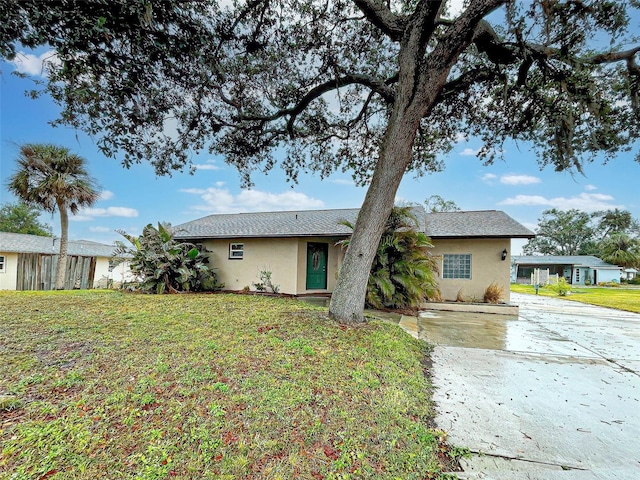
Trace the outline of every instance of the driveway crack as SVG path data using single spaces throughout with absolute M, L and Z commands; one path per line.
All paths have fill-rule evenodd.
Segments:
M 504 454 L 490 453 L 478 450 L 470 450 L 471 453 L 480 457 L 498 458 L 503 460 L 523 462 L 533 464 L 551 467 L 558 467 L 564 470 L 573 470 L 586 471 L 590 469 L 582 467 L 576 466 L 570 466 L 559 463 L 550 462 L 546 462 L 538 460 L 529 459 L 521 457 L 508 455 Z

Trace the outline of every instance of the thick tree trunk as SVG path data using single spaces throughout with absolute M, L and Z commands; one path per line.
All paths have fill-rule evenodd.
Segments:
M 411 162 L 413 145 L 420 122 L 432 109 L 458 56 L 472 40 L 475 26 L 487 13 L 501 4 L 504 0 L 479 0 L 471 3 L 465 14 L 452 25 L 447 38 L 439 41 L 437 47 L 424 59 L 427 40 L 435 28 L 435 21 L 441 9 L 441 2 L 419 2 L 420 6 L 411 17 L 404 31 L 398 56 L 399 70 L 394 105 L 374 173 L 351 238 L 332 297 L 329 309 L 330 316 L 341 323 L 358 323 L 364 321 L 364 307 L 367 285 L 371 267 L 384 227 L 393 207 L 396 193 L 406 169 Z
M 368 280 L 372 263 L 387 220 L 394 205 L 395 195 L 411 158 L 417 123 L 397 119 L 389 126 L 372 179 L 358 217 L 340 272 L 331 300 L 329 310 L 330 316 L 339 322 L 349 324 L 364 322 L 363 313 Z
M 55 285 L 55 290 L 64 290 L 65 286 L 65 281 L 67 261 L 68 239 L 68 214 L 66 206 L 63 202 L 58 201 L 58 208 L 60 216 L 61 228 L 60 247 L 57 267 L 57 271 Z

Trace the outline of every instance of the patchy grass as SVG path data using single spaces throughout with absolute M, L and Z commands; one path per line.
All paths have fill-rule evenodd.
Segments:
M 618 287 L 585 287 L 581 288 L 571 286 L 571 295 L 558 298 L 584 303 L 612 308 L 622 310 L 640 313 L 640 289 L 625 288 L 624 286 Z M 535 286 L 529 285 L 511 284 L 511 291 L 518 293 L 535 294 Z M 548 287 L 539 287 L 539 295 L 558 297 L 558 294 Z
M 374 322 L 360 328 L 342 328 L 326 319 L 326 310 L 291 300 L 233 295 L 196 295 L 148 296 L 99 291 L 67 292 L 0 292 L 0 477 L 16 479 L 165 478 L 267 479 L 440 478 L 446 453 L 441 446 L 443 433 L 428 427 L 431 417 L 430 389 L 422 365 L 428 348 L 392 325 Z

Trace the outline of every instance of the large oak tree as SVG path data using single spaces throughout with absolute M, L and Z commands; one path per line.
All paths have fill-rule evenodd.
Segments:
M 592 216 L 586 212 L 575 209 L 564 211 L 556 209 L 550 209 L 543 212 L 542 217 L 538 219 L 538 227 L 535 232 L 536 236 L 523 246 L 523 254 L 528 255 L 587 255 L 597 253 L 597 245 L 596 230 L 592 224 Z
M 638 1 L 564 0 L 467 0 L 462 13 L 447 17 L 447 2 L 435 0 L 241 0 L 232 2 L 159 0 L 59 1 L 46 3 L 34 0 L 0 0 L 6 19 L 0 26 L 0 54 L 12 58 L 19 42 L 30 48 L 47 44 L 56 50 L 61 64 L 53 66 L 46 90 L 63 106 L 61 122 L 84 129 L 96 137 L 104 154 L 122 157 L 124 165 L 149 160 L 160 175 L 188 166 L 191 154 L 204 148 L 220 154 L 240 171 L 246 184 L 255 170 L 269 171 L 278 161 L 294 182 L 299 171 L 316 172 L 323 177 L 339 169 L 350 170 L 358 181 L 369 186 L 331 302 L 330 313 L 342 322 L 361 321 L 368 273 L 402 176 L 408 171 L 419 173 L 441 169 L 443 154 L 449 151 L 459 132 L 483 139 L 482 159 L 490 164 L 507 137 L 529 143 L 537 149 L 540 166 L 578 170 L 600 152 L 608 160 L 637 140 L 640 69 L 636 60 L 640 48 L 629 35 L 629 14 L 637 14 Z

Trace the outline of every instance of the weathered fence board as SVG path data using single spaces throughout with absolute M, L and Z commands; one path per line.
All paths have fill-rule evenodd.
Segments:
M 51 255 L 32 253 L 18 254 L 18 272 L 16 289 L 21 290 L 54 290 L 57 270 L 58 255 Z M 67 269 L 64 283 L 65 289 L 92 288 L 93 284 L 97 260 L 96 257 L 67 256 Z

